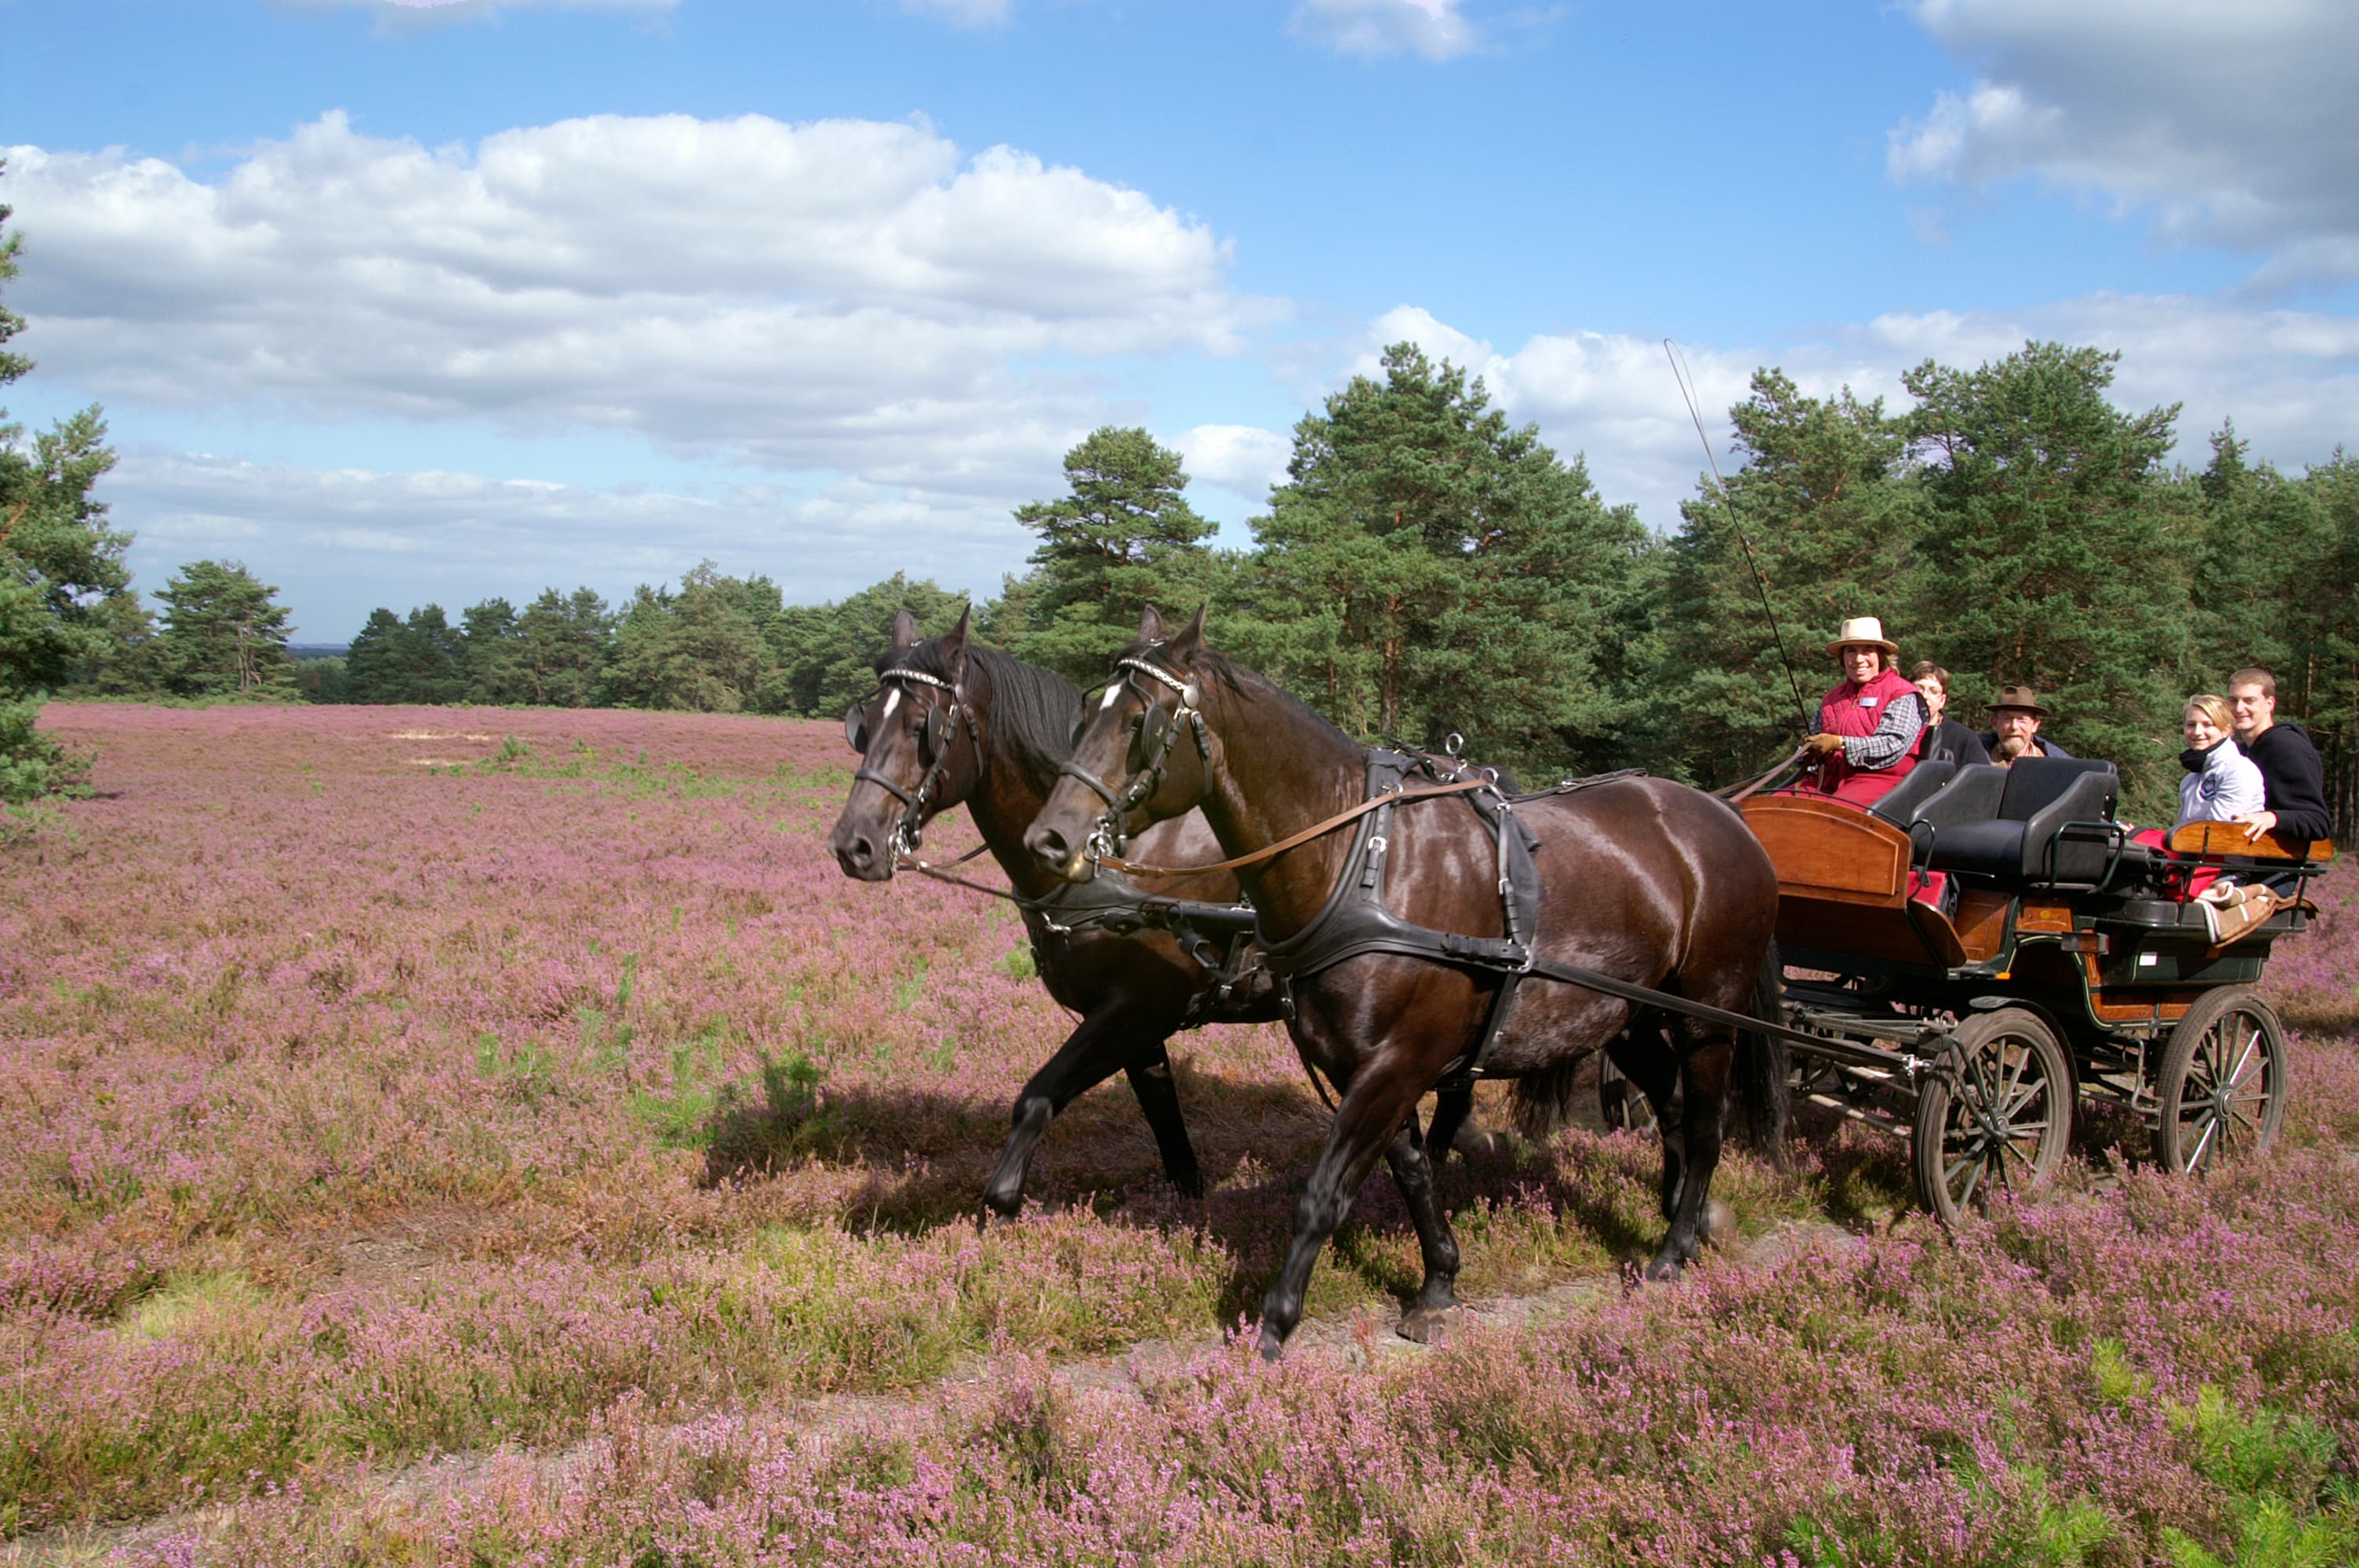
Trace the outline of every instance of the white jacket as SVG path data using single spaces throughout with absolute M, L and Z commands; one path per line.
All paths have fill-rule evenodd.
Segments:
M 2224 737 L 2204 757 L 2201 770 L 2187 773 L 2180 783 L 2180 810 L 2176 827 L 2208 821 L 2225 822 L 2266 809 L 2266 788 L 2259 768 L 2242 753 L 2234 739 Z

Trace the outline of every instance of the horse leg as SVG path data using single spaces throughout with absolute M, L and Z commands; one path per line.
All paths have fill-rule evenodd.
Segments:
M 1666 1220 L 1674 1215 L 1687 1169 L 1683 1107 L 1680 1101 L 1675 1051 L 1658 1013 L 1641 1013 L 1633 1017 L 1625 1032 L 1607 1045 L 1607 1055 L 1623 1076 L 1641 1091 L 1653 1108 L 1662 1152 L 1662 1167 L 1658 1203 Z
M 1430 1343 L 1435 1338 L 1447 1312 L 1457 1304 L 1453 1282 L 1461 1262 L 1458 1246 L 1437 1198 L 1432 1164 L 1413 1115 L 1400 1127 L 1386 1154 L 1418 1234 L 1426 1274 L 1419 1294 L 1404 1315 L 1397 1332 L 1413 1342 Z M 1436 1123 L 1442 1119 L 1442 1109 L 1437 1108 Z
M 1705 1232 L 1709 1187 L 1720 1154 L 1723 1127 L 1734 1069 L 1734 1040 L 1724 1029 L 1697 1041 L 1691 1035 L 1679 1066 L 1682 1098 L 1680 1119 L 1688 1167 L 1676 1188 L 1669 1231 L 1661 1249 L 1645 1272 L 1649 1280 L 1671 1279 L 1699 1253 Z
M 1166 1040 L 1157 1039 L 1148 1049 L 1145 1061 L 1134 1061 L 1124 1069 L 1157 1142 L 1167 1177 L 1179 1193 L 1189 1198 L 1202 1197 L 1205 1184 L 1183 1120 Z
M 1376 1068 L 1359 1074 L 1339 1103 L 1328 1142 L 1295 1209 L 1292 1238 L 1279 1275 L 1265 1297 L 1258 1345 L 1264 1359 L 1276 1360 L 1299 1321 L 1310 1272 L 1328 1238 L 1348 1213 L 1353 1200 L 1380 1156 L 1401 1132 L 1423 1088 L 1405 1073 Z
M 1424 1147 L 1430 1150 L 1430 1162 L 1436 1165 L 1448 1157 L 1459 1134 L 1468 1123 L 1474 1092 L 1470 1085 L 1462 1088 L 1437 1090 L 1437 1103 L 1430 1125 L 1423 1141 Z
M 1021 1209 L 1027 1166 L 1052 1118 L 1077 1096 L 1108 1077 L 1132 1055 L 1142 1020 L 1136 1009 L 1117 1001 L 1088 1015 L 1057 1052 L 1032 1076 L 1016 1098 L 1011 1114 L 1011 1131 L 998 1164 L 984 1188 L 986 1217 L 1012 1217 Z M 1170 1099 L 1170 1110 L 1176 1125 L 1178 1113 L 1176 1093 Z M 1159 1033 L 1154 1038 L 1158 1051 L 1163 1036 Z M 1183 1128 L 1177 1134 L 1185 1144 Z

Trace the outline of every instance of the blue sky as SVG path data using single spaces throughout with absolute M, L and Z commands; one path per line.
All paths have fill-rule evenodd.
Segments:
M 1188 455 L 1197 503 L 1235 544 L 1284 463 L 1290 424 L 1401 336 L 1481 372 L 1512 415 L 1586 460 L 1602 493 L 1668 529 L 1702 462 L 1658 344 L 1681 341 L 1715 416 L 1759 364 L 1897 399 L 1898 371 L 1927 357 L 1973 364 L 2037 335 L 2120 349 L 2124 405 L 2183 401 L 2182 453 L 2226 416 L 2282 467 L 2322 460 L 2356 430 L 2359 115 L 2340 71 L 2359 43 L 2359 7 L 2257 0 L 2237 12 L 2176 0 L 1930 0 L 1890 5 L 1489 4 L 1489 0 L 864 0 L 754 5 L 692 0 L 0 4 L 0 188 L 27 250 L 9 296 L 39 370 L 7 391 L 10 416 L 32 424 L 102 401 L 124 460 L 105 486 L 145 589 L 199 556 L 238 557 L 281 588 L 307 640 L 348 637 L 371 608 L 673 579 L 701 558 L 777 578 L 793 600 L 832 599 L 900 568 L 986 593 L 1029 547 L 1008 508 L 1059 491 L 1060 452 L 1098 423 L 1142 423 Z

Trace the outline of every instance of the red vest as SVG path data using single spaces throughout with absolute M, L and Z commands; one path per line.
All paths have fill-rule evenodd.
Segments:
M 1847 680 L 1831 690 L 1823 699 L 1818 723 L 1820 731 L 1845 737 L 1864 737 L 1874 732 L 1892 701 L 1919 697 L 1912 683 L 1888 667 L 1864 687 Z M 1840 750 L 1827 755 L 1820 766 L 1818 788 L 1864 808 L 1886 794 L 1916 765 L 1913 745 L 1887 768 L 1867 771 L 1852 768 Z

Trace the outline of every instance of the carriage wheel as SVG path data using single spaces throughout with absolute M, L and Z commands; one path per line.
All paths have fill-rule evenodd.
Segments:
M 1645 1094 L 1614 1065 L 1609 1054 L 1599 1052 L 1599 1095 L 1601 1120 L 1607 1129 L 1625 1130 L 1645 1130 L 1657 1125 L 1654 1106 Z
M 1942 1223 L 1952 1224 L 2000 1189 L 2023 1195 L 2047 1184 L 2068 1150 L 2073 1098 L 2071 1065 L 2054 1034 L 2039 1018 L 2024 1008 L 2008 1008 L 1973 1015 L 1952 1035 L 1958 1048 L 1955 1075 L 1942 1074 L 1927 1081 L 1919 1097 L 1912 1149 L 1919 1198 Z
M 2288 1069 L 2283 1029 L 2272 1007 L 2253 989 L 2239 987 L 2211 992 L 2200 999 L 2173 1030 L 2157 1074 L 2158 1119 L 2154 1143 L 2158 1162 L 2174 1173 L 2207 1170 L 2228 1154 L 2266 1151 L 2278 1135 L 2288 1098 Z

